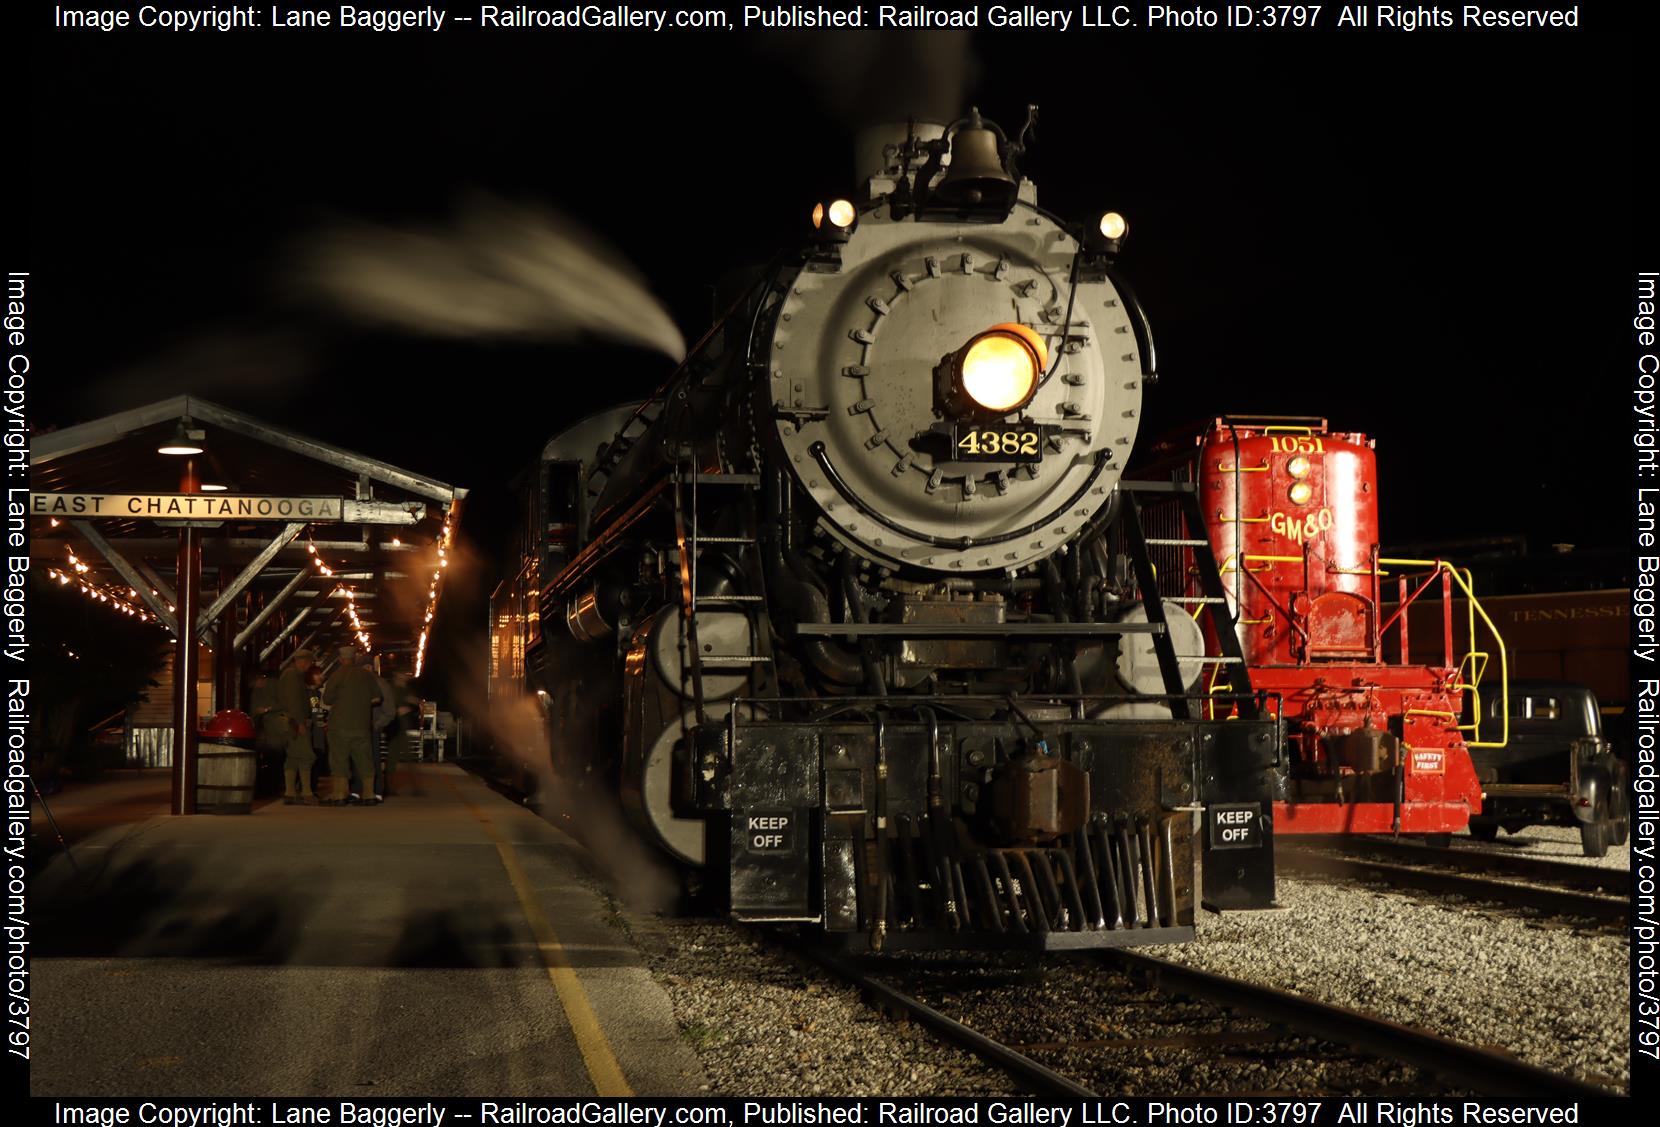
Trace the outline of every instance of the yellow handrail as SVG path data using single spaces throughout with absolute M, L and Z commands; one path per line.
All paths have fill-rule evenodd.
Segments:
M 1443 560 L 1391 559 L 1379 558 L 1378 564 L 1402 567 L 1429 567 L 1445 571 L 1462 590 L 1467 598 L 1469 616 L 1470 650 L 1460 662 L 1458 670 L 1459 681 L 1457 689 L 1470 691 L 1475 721 L 1472 725 L 1460 725 L 1460 730 L 1470 730 L 1476 738 L 1467 742 L 1470 747 L 1500 748 L 1507 745 L 1509 715 L 1507 650 L 1500 633 L 1474 594 L 1467 569 L 1460 569 Z M 1487 652 L 1476 650 L 1475 619 L 1478 614 L 1495 640 L 1500 661 L 1501 723 L 1501 737 L 1497 742 L 1480 740 L 1482 712 L 1479 689 L 1479 681 L 1491 656 Z M 1466 682 L 1463 672 L 1466 662 L 1472 666 L 1472 678 Z

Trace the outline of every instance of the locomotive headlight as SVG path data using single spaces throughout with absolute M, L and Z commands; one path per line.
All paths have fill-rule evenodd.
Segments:
M 941 405 L 952 414 L 1006 415 L 1025 406 L 1033 397 L 1046 364 L 1046 349 L 1038 334 L 1023 324 L 1004 323 L 978 334 L 956 352 L 944 358 L 939 371 L 942 378 L 939 386 Z
M 975 403 L 995 413 L 1007 413 L 1024 404 L 1030 397 L 1037 379 L 1036 359 L 1028 346 L 1018 339 L 1000 334 L 981 337 L 969 346 L 962 363 L 962 387 Z
M 1306 455 L 1296 455 L 1287 462 L 1287 472 L 1295 479 L 1300 480 L 1306 478 L 1311 470 L 1311 461 Z
M 1289 497 L 1293 504 L 1304 505 L 1308 503 L 1313 493 L 1312 485 L 1305 481 L 1298 481 L 1292 485 L 1289 491 Z
M 1101 216 L 1099 223 L 1099 229 L 1102 236 L 1109 241 L 1116 241 L 1122 239 L 1127 232 L 1128 226 L 1127 221 L 1124 216 L 1114 211 L 1108 211 Z

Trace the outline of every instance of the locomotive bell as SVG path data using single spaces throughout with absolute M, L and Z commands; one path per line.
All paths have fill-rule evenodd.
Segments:
M 966 124 L 956 131 L 951 141 L 951 162 L 934 195 L 945 203 L 971 207 L 984 204 L 1005 207 L 1012 204 L 1017 188 L 999 154 L 997 133 L 983 124 L 978 110 L 974 107 Z

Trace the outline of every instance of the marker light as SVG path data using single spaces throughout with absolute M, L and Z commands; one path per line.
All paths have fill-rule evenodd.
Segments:
M 844 229 L 851 227 L 857 218 L 857 212 L 853 203 L 845 199 L 833 199 L 827 206 L 823 201 L 815 204 L 812 214 L 812 222 L 815 229 L 822 229 L 826 216 L 835 228 Z
M 1127 220 L 1121 214 L 1114 211 L 1108 211 L 1102 215 L 1099 224 L 1099 230 L 1104 238 L 1115 241 L 1121 239 L 1127 232 Z
M 1304 455 L 1296 455 L 1287 462 L 1287 472 L 1295 479 L 1300 480 L 1307 477 L 1311 469 L 1310 459 Z
M 1313 490 L 1311 485 L 1303 480 L 1292 485 L 1289 491 L 1289 498 L 1295 505 L 1306 505 L 1312 497 Z

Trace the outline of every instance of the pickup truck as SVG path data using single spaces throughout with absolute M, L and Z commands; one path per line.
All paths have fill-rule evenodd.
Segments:
M 1511 834 L 1536 823 L 1578 826 L 1585 856 L 1604 857 L 1609 846 L 1624 844 L 1629 832 L 1627 769 L 1604 737 L 1598 703 L 1590 688 L 1565 682 L 1516 681 L 1510 682 L 1508 740 L 1503 747 L 1470 749 L 1483 792 L 1483 811 L 1468 822 L 1471 835 L 1479 840 L 1494 841 L 1500 828 Z M 1495 692 L 1482 700 L 1482 739 L 1492 739 L 1502 728 L 1504 699 Z

